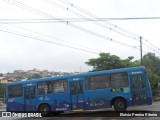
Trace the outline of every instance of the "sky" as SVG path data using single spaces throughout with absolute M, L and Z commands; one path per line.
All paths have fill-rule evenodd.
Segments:
M 156 54 L 156 56 L 160 56 L 159 48 L 160 48 L 159 40 L 160 36 L 160 19 L 117 20 L 105 19 L 108 18 L 127 18 L 150 17 L 160 17 L 160 0 L 13 0 L 0 0 L 0 73 L 12 72 L 15 70 L 30 70 L 34 68 L 41 70 L 57 71 L 70 72 L 86 72 L 93 69 L 85 64 L 89 59 L 99 57 L 99 53 L 104 52 L 119 56 L 120 58 L 125 59 L 129 56 L 134 56 L 134 60 L 140 59 L 140 44 L 139 39 L 142 35 L 143 51 L 143 55 L 148 52 L 152 52 Z

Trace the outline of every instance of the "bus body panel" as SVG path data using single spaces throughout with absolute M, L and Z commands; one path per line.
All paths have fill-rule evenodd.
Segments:
M 11 111 L 9 112 L 14 111 L 24 111 L 24 102 L 21 102 L 25 100 L 21 97 L 17 97 L 16 99 L 14 98 L 10 98 L 6 101 L 7 103 L 6 102 L 7 106 L 6 107 L 6 111 Z
M 38 111 L 40 105 L 45 104 L 49 104 L 51 111 L 55 112 L 66 111 L 78 110 L 80 109 L 85 110 L 89 110 L 107 108 L 112 107 L 113 103 L 112 103 L 115 98 L 121 98 L 125 100 L 128 107 L 129 106 L 140 105 L 145 104 L 152 105 L 152 96 L 150 84 L 149 80 L 144 67 L 134 67 L 132 68 L 127 68 L 111 70 L 107 70 L 94 72 L 90 72 L 82 74 L 69 75 L 46 78 L 42 78 L 33 80 L 19 81 L 18 82 L 8 83 L 6 89 L 7 111 Z M 88 81 L 92 81 L 92 79 L 96 79 L 97 76 L 108 76 L 110 83 L 106 88 L 88 88 L 87 84 Z M 127 85 L 119 87 L 115 87 L 111 86 L 112 75 L 121 73 L 127 73 Z M 15 85 L 19 86 L 19 90 L 23 89 L 22 92 L 17 94 L 22 96 L 18 97 L 14 93 L 16 97 L 10 97 L 10 91 L 12 87 L 17 86 Z M 49 91 L 40 95 L 39 90 L 41 87 Z M 56 90 L 56 92 L 53 92 L 54 88 Z M 22 88 L 20 86 L 22 84 Z M 58 86 L 53 85 L 59 85 Z
M 56 93 L 58 94 L 54 94 L 53 97 L 52 95 L 53 99 L 52 111 L 66 111 L 71 109 L 70 106 L 70 94 L 68 93 Z
M 86 90 L 84 94 L 85 98 L 85 104 L 86 102 L 85 107 L 86 110 L 99 109 L 104 108 L 111 107 L 110 103 L 111 89 L 99 89 L 95 90 Z

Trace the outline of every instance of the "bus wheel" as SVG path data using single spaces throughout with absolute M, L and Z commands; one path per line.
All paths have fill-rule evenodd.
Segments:
M 126 111 L 127 107 L 126 101 L 124 99 L 118 98 L 120 99 L 116 99 L 114 102 L 114 107 L 115 111 Z
M 51 112 L 50 106 L 47 104 L 43 104 L 41 105 L 40 105 L 38 110 L 41 114 L 43 116 L 48 116 Z

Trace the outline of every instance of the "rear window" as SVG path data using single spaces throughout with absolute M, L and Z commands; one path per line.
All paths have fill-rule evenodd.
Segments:
M 13 85 L 9 86 L 8 93 L 9 91 L 9 98 L 16 97 L 21 97 L 23 94 L 23 90 L 22 85 Z

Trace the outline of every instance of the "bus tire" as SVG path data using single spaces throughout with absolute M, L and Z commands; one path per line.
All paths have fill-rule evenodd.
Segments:
M 51 111 L 50 106 L 47 104 L 41 104 L 38 109 L 38 110 L 41 114 L 42 116 L 46 116 L 50 115 Z
M 115 111 L 126 111 L 127 107 L 126 101 L 124 99 L 120 98 L 119 98 L 115 100 L 114 103 L 114 107 Z

